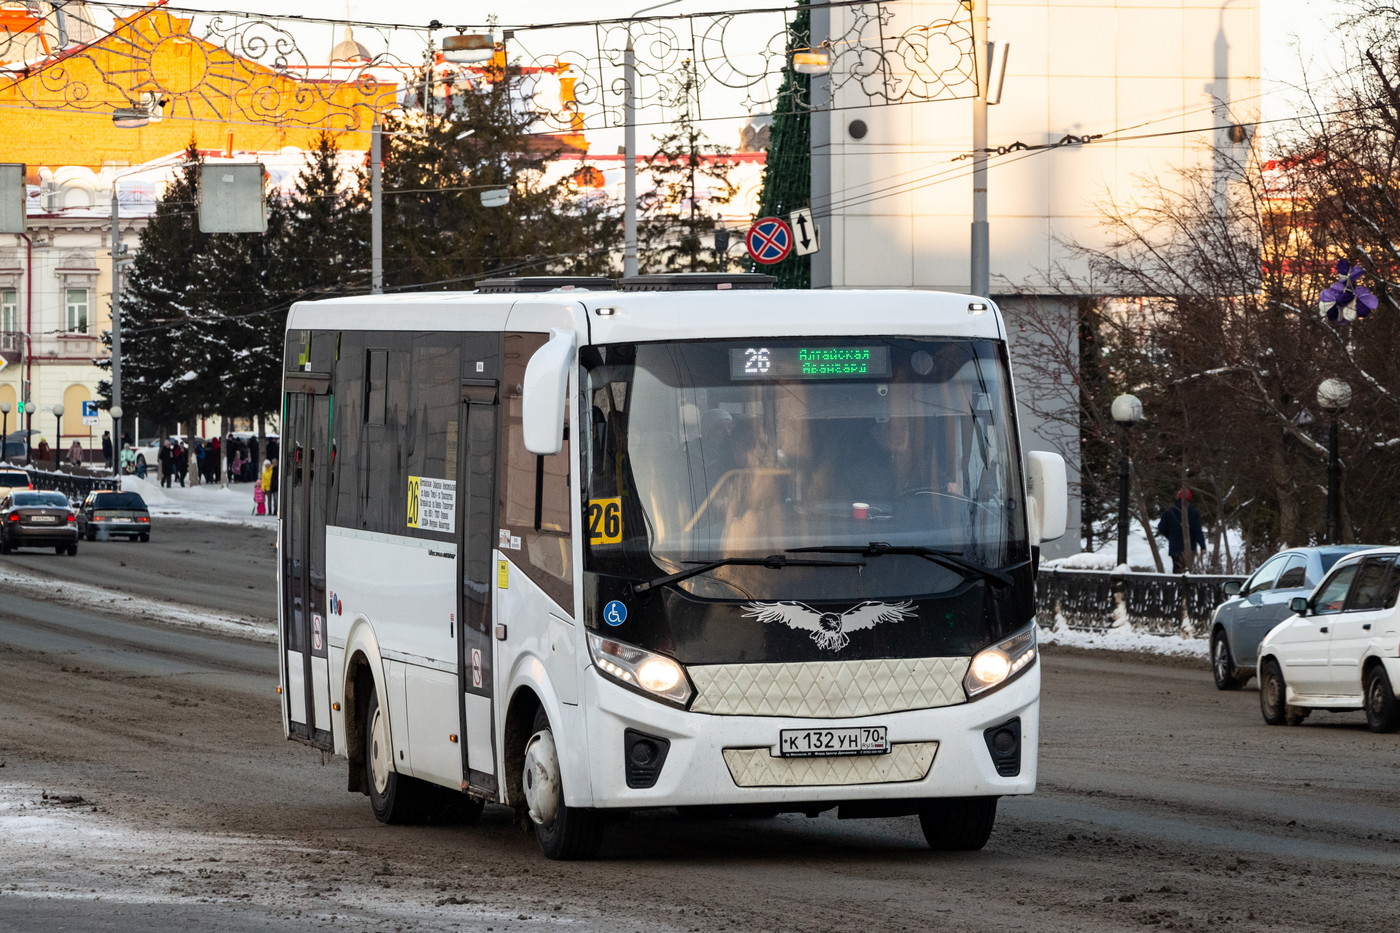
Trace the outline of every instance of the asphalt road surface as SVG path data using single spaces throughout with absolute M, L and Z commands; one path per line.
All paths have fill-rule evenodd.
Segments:
M 1299 728 L 1265 727 L 1254 690 L 1216 692 L 1204 663 L 1047 648 L 1039 793 L 1002 801 L 996 834 L 982 853 L 936 854 L 925 847 L 915 819 L 844 821 L 786 815 L 770 820 L 688 820 L 672 813 L 639 815 L 609 828 L 600 859 L 584 863 L 548 863 L 506 809 L 490 806 L 478 827 L 384 827 L 375 822 L 365 798 L 346 792 L 344 763 L 282 739 L 272 645 L 152 622 L 134 599 L 97 610 L 54 602 L 39 587 L 2 584 L 0 594 L 0 925 L 2 931 L 462 931 L 863 931 L 1378 930 L 1393 927 L 1400 873 L 1400 735 L 1373 736 L 1359 714 L 1316 714 Z M 0 558 L 0 567 L 24 566 L 199 605 L 272 613 L 273 552 L 269 530 L 168 522 L 150 544 L 85 543 L 75 559 L 45 554 Z

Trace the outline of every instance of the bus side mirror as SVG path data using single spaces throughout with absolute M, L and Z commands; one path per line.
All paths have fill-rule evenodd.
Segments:
M 1030 543 L 1034 546 L 1045 540 L 1055 539 L 1063 535 L 1067 528 L 1068 496 L 1065 461 L 1062 456 L 1056 453 L 1033 451 L 1027 453 L 1026 488 Z
M 538 455 L 558 454 L 562 448 L 569 373 L 575 358 L 575 333 L 571 330 L 552 329 L 549 341 L 532 356 L 526 367 L 522 391 L 522 421 L 524 445 L 529 452 Z
M 1308 606 L 1308 597 L 1295 597 L 1290 600 L 1289 607 L 1290 611 L 1301 616 L 1307 614 Z

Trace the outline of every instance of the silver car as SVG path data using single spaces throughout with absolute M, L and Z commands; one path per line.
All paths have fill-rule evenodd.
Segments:
M 1255 674 L 1260 641 L 1280 622 L 1291 615 L 1290 600 L 1295 597 L 1308 596 L 1336 561 L 1347 554 L 1368 548 L 1373 545 L 1333 545 L 1287 549 L 1276 554 L 1262 565 L 1241 585 L 1237 580 L 1226 583 L 1224 589 L 1229 598 L 1215 609 L 1210 631 L 1210 655 L 1214 684 L 1221 690 L 1239 689 Z

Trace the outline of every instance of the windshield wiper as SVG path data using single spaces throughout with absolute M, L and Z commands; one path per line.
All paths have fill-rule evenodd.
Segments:
M 776 569 L 798 566 L 843 567 L 862 567 L 866 565 L 866 561 L 827 561 L 789 558 L 784 553 L 760 558 L 747 558 L 733 557 L 703 562 L 693 567 L 644 582 L 633 584 L 633 594 L 641 594 L 657 587 L 677 582 L 703 574 L 717 568 L 730 565 L 749 566 L 760 566 Z
M 921 557 L 934 563 L 969 574 L 980 576 L 1002 586 L 1012 585 L 1012 578 L 1004 572 L 964 558 L 960 552 L 921 546 L 898 546 L 876 541 L 863 546 L 827 546 L 805 547 L 788 549 L 789 553 L 811 552 L 816 553 L 849 553 L 872 557 L 888 555 L 905 555 Z

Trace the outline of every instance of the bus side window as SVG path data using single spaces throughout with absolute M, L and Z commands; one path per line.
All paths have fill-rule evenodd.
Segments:
M 524 448 L 520 389 L 529 357 L 545 343 L 546 334 L 506 334 L 505 339 L 505 371 L 503 401 L 505 425 L 504 452 L 501 482 L 501 514 L 503 527 L 521 539 L 521 552 L 509 552 L 525 573 L 564 608 L 572 601 L 572 564 L 570 490 L 572 434 L 566 415 L 563 446 L 558 454 L 538 457 Z

